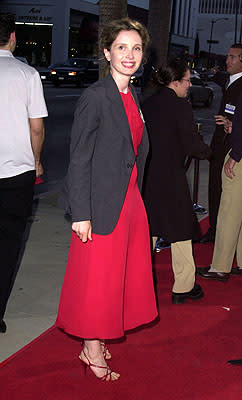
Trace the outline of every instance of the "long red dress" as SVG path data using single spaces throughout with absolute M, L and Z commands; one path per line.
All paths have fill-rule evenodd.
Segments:
M 157 311 L 153 284 L 150 245 L 149 231 L 146 213 L 137 183 L 137 168 L 135 163 L 131 175 L 125 199 L 118 222 L 113 232 L 108 235 L 92 235 L 93 240 L 83 244 L 74 232 L 72 236 L 66 272 L 62 289 L 57 320 L 57 325 L 68 333 L 83 338 L 89 339 L 93 338 L 106 339 L 117 338 L 123 336 L 125 331 L 150 322 L 157 316 Z M 135 155 L 142 138 L 143 124 L 136 105 L 130 92 L 126 94 L 121 94 L 128 119 L 132 136 Z

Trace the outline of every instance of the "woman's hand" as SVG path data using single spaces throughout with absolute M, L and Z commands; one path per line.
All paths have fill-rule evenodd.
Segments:
M 89 221 L 80 221 L 78 222 L 73 222 L 72 225 L 72 229 L 77 235 L 83 243 L 87 242 L 89 240 L 93 241 L 92 240 L 92 231 L 91 222 Z

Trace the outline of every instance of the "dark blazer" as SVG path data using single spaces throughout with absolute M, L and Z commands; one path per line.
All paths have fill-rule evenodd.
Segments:
M 209 216 L 210 226 L 214 234 L 215 234 L 217 220 L 217 216 L 219 208 L 222 186 L 221 174 L 224 162 L 225 157 L 231 147 L 230 139 L 231 135 L 224 132 L 224 125 L 216 125 L 214 133 L 212 139 L 211 143 L 211 147 L 213 154 L 210 164 L 209 173 Z M 233 119 L 233 115 L 225 112 L 225 108 L 226 104 L 230 104 L 236 107 L 239 96 L 242 91 L 242 76 L 232 83 L 226 90 L 223 86 L 223 94 L 218 114 L 225 116 L 232 121 Z
M 116 225 L 121 211 L 135 159 L 131 133 L 123 102 L 117 86 L 110 73 L 108 76 L 92 85 L 85 90 L 78 101 L 74 116 L 74 120 L 71 134 L 70 155 L 70 162 L 61 201 L 67 212 L 71 213 L 73 222 L 91 220 L 93 233 L 106 235 L 112 232 Z M 144 127 L 143 134 L 136 161 L 138 173 L 138 185 L 141 192 L 145 162 L 148 151 L 148 136 Z M 138 106 L 138 101 L 135 91 L 131 86 L 131 92 Z
M 236 106 L 239 96 L 242 91 L 242 76 L 235 81 L 226 89 L 222 85 L 223 95 L 221 100 L 220 107 L 218 113 L 219 115 L 223 115 L 232 121 L 233 119 L 233 114 L 225 112 L 225 108 L 226 104 L 230 104 Z M 224 157 L 228 152 L 231 146 L 230 143 L 230 135 L 226 135 L 223 125 L 216 125 L 215 131 L 212 140 L 211 145 L 215 158 L 217 157 L 221 158 L 221 162 L 223 165 Z
M 174 242 L 198 238 L 199 230 L 197 219 L 194 213 L 184 165 L 185 156 L 193 156 L 202 159 L 208 158 L 211 153 L 210 149 L 200 138 L 196 132 L 193 117 L 192 108 L 186 99 L 177 97 L 175 91 L 164 86 L 158 93 L 152 96 L 145 101 L 142 107 L 150 140 L 151 150 L 149 163 L 146 173 L 144 189 L 144 198 L 151 230 L 153 236 L 160 236 L 168 242 Z

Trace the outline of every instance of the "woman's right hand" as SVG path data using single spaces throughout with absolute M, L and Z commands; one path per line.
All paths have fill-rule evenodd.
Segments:
M 92 228 L 90 220 L 86 221 L 72 222 L 72 229 L 77 235 L 83 243 L 87 242 L 89 240 L 93 241 L 92 240 Z

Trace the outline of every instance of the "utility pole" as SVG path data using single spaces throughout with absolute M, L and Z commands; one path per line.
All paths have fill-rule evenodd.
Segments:
M 235 24 L 234 39 L 234 43 L 237 43 L 237 33 L 238 17 L 238 10 L 239 0 L 234 0 L 235 10 Z

